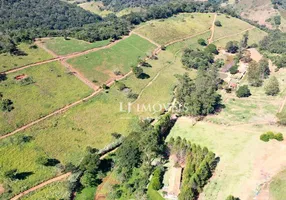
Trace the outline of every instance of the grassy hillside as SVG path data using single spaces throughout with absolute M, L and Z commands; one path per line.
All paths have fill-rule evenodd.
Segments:
M 220 21 L 222 25 L 221 27 L 216 26 L 215 28 L 214 37 L 214 41 L 215 41 L 224 37 L 227 36 L 233 35 L 246 30 L 252 28 L 253 26 L 243 21 L 236 18 L 229 17 L 223 14 L 219 15 L 218 15 L 216 20 Z
M 110 48 L 91 53 L 86 55 L 74 58 L 67 61 L 84 74 L 88 79 L 92 81 L 96 81 L 100 84 L 104 83 L 111 78 L 115 76 L 113 71 L 118 70 L 122 73 L 125 74 L 130 71 L 132 66 L 136 65 L 139 57 L 146 57 L 146 55 L 150 55 L 155 48 L 155 46 L 146 40 L 136 35 L 132 35 L 132 36 L 122 41 Z
M 247 31 L 240 33 L 239 33 L 232 35 L 227 35 L 217 39 L 217 40 L 214 41 L 214 44 L 218 47 L 225 48 L 227 42 L 231 41 L 235 41 L 239 42 L 242 40 L 243 36 L 246 32 Z M 248 31 L 249 35 L 249 37 L 248 44 L 250 45 L 255 44 L 253 43 L 259 44 L 259 43 L 267 34 L 267 33 L 257 28 L 254 28 Z
M 18 56 L 12 55 L 8 53 L 0 54 L 0 72 L 3 72 L 12 69 L 16 68 L 33 63 L 45 60 L 51 59 L 53 57 L 52 56 L 40 48 L 35 48 L 37 49 L 31 48 L 30 47 L 31 45 L 24 43 L 20 43 L 22 44 L 18 45 L 19 50 L 25 52 L 26 55 L 20 56 Z
M 68 38 L 70 39 L 66 40 L 62 37 L 55 37 L 57 38 L 53 38 L 46 40 L 43 41 L 46 47 L 54 52 L 59 55 L 66 55 L 71 53 L 84 51 L 89 49 L 96 48 L 108 45 L 109 44 L 109 40 L 98 41 L 93 43 L 89 43 L 85 41 L 79 40 L 72 38 Z
M 0 111 L 0 129 L 1 135 L 13 130 L 41 117 L 42 117 L 54 111 L 91 94 L 91 89 L 90 89 L 74 76 L 67 73 L 66 69 L 57 62 L 53 62 L 33 67 L 14 73 L 8 75 L 7 80 L 0 82 L 0 90 L 3 94 L 4 98 L 12 100 L 14 109 L 10 112 L 6 112 Z M 18 81 L 13 78 L 20 74 L 25 74 L 33 79 L 34 83 L 27 85 L 23 85 Z
M 66 181 L 62 181 L 58 182 L 55 182 L 48 185 L 21 198 L 21 200 L 33 200 L 37 199 L 37 200 L 56 199 L 68 199 L 69 197 L 68 186 L 68 182 Z
M 193 14 L 182 14 L 166 19 L 162 20 L 158 20 L 149 22 L 136 30 L 139 33 L 162 45 L 174 40 L 175 39 L 179 39 L 206 31 L 210 28 L 213 21 L 213 14 L 199 14 L 195 13 Z

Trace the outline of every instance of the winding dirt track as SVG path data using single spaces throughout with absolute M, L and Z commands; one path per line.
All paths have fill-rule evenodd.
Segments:
M 215 13 L 214 18 L 212 25 L 210 29 L 211 33 L 211 36 L 208 40 L 208 44 L 211 44 L 213 41 L 215 29 L 215 22 L 217 17 L 217 13 Z

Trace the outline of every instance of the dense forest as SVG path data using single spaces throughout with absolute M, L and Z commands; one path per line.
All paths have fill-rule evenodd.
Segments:
M 195 2 L 195 0 L 155 0 L 157 1 L 151 0 L 102 0 L 102 1 L 107 8 L 112 10 L 117 11 L 127 8 L 132 7 L 148 7 L 156 5 L 161 5 L 169 3 L 174 3 L 178 2 L 185 3 Z M 214 3 L 218 3 L 217 4 L 221 2 L 221 0 L 208 0 L 208 2 Z
M 2 0 L 0 11 L 0 31 L 5 33 L 5 30 L 16 30 L 23 29 L 38 28 L 52 30 L 61 30 L 69 28 L 78 27 L 99 21 L 101 17 L 84 10 L 78 6 L 66 3 L 61 1 L 55 0 Z

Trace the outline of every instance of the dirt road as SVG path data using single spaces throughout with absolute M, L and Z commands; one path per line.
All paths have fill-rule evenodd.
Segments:
M 43 187 L 54 182 L 60 181 L 65 179 L 69 177 L 71 174 L 71 172 L 61 175 L 49 180 L 42 183 L 23 192 L 17 195 L 10 199 L 13 200 L 17 200 L 21 198 L 22 197 L 27 194 Z
M 210 29 L 211 33 L 211 36 L 208 40 L 208 44 L 211 44 L 213 41 L 215 29 L 215 23 L 217 16 L 217 12 L 214 16 L 214 19 L 212 25 Z

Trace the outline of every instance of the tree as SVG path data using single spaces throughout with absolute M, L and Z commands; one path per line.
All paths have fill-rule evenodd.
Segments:
M 248 71 L 247 75 L 248 81 L 251 86 L 258 87 L 262 85 L 262 81 L 261 70 L 257 62 L 253 61 L 249 64 Z
M 88 172 L 85 172 L 83 176 L 81 177 L 80 182 L 84 187 L 86 187 L 95 186 L 96 184 L 96 175 L 93 174 Z
M 241 47 L 243 48 L 247 48 L 248 44 L 249 34 L 248 30 L 243 36 L 241 43 Z
M 13 102 L 9 99 L 2 99 L 0 103 L 1 110 L 5 112 L 8 111 L 6 112 L 10 112 L 14 109 L 13 105 Z
M 274 21 L 275 25 L 279 26 L 281 23 L 281 16 L 277 15 L 279 16 L 274 16 L 273 20 L 274 18 Z
M 261 70 L 260 74 L 261 73 L 263 79 L 268 78 L 268 77 L 270 74 L 269 64 L 268 59 L 263 57 L 259 62 L 258 65 L 259 63 L 260 72 Z
M 215 26 L 221 27 L 222 25 L 220 21 L 218 20 L 215 21 Z
M 284 55 L 278 56 L 276 57 L 275 60 L 274 64 L 279 68 L 281 68 L 286 67 L 286 54 L 282 54 Z
M 128 178 L 132 175 L 132 170 L 140 165 L 142 161 L 141 160 L 141 153 L 139 149 L 138 138 L 138 133 L 133 132 L 127 137 L 123 143 L 119 148 L 117 151 L 116 156 L 117 171 L 121 173 L 121 174 L 125 176 L 124 178 Z
M 185 49 L 182 57 L 182 62 L 184 65 L 185 66 L 189 68 L 198 69 L 199 67 L 204 68 L 209 68 L 212 63 L 214 62 L 214 56 L 206 51 L 204 51 L 194 50 L 190 48 L 186 48 L 188 49 Z
M 83 159 L 79 167 L 82 170 L 92 174 L 96 174 L 100 163 L 100 156 L 96 153 L 88 153 Z
M 143 69 L 140 67 L 136 67 L 138 66 L 134 67 L 133 66 L 132 70 L 134 74 L 136 77 L 136 78 L 140 78 L 140 77 L 143 73 Z
M 221 104 L 221 99 L 220 95 L 216 92 L 217 88 L 218 80 L 218 72 L 216 66 L 211 66 L 211 68 L 207 71 L 203 69 L 199 69 L 197 77 L 194 81 L 189 78 L 186 74 L 183 76 L 178 77 L 180 83 L 177 88 L 176 94 L 176 98 L 180 104 L 184 108 L 180 112 L 183 114 L 196 116 L 199 115 L 207 115 L 211 113 L 214 113 Z
M 225 199 L 228 200 L 239 200 L 239 198 L 237 198 L 231 195 L 230 195 Z
M 241 98 L 244 97 L 248 97 L 252 94 L 251 93 L 247 85 L 243 85 L 245 86 L 240 86 L 238 90 L 236 92 L 237 97 Z
M 17 52 L 17 47 L 13 40 L 8 35 L 4 35 L 0 34 L 0 54 L 2 53 L 6 53 L 6 52 L 11 54 L 15 52 L 16 50 Z
M 227 52 L 232 53 L 236 53 L 238 51 L 239 47 L 238 42 L 234 41 L 230 41 L 226 44 L 226 48 L 225 46 Z
M 264 90 L 266 91 L 264 92 L 268 95 L 273 96 L 277 95 L 280 91 L 279 87 L 279 83 L 276 77 L 274 76 L 272 76 L 269 80 L 265 86 Z
M 236 74 L 238 71 L 238 65 L 236 64 L 233 66 L 232 66 L 229 70 L 231 74 Z
M 207 44 L 205 40 L 201 38 L 199 39 L 198 40 L 198 44 L 200 44 L 202 46 L 207 46 Z
M 219 53 L 216 46 L 217 45 L 211 44 L 207 46 L 205 50 L 205 51 L 210 53 L 218 55 L 217 54 Z

